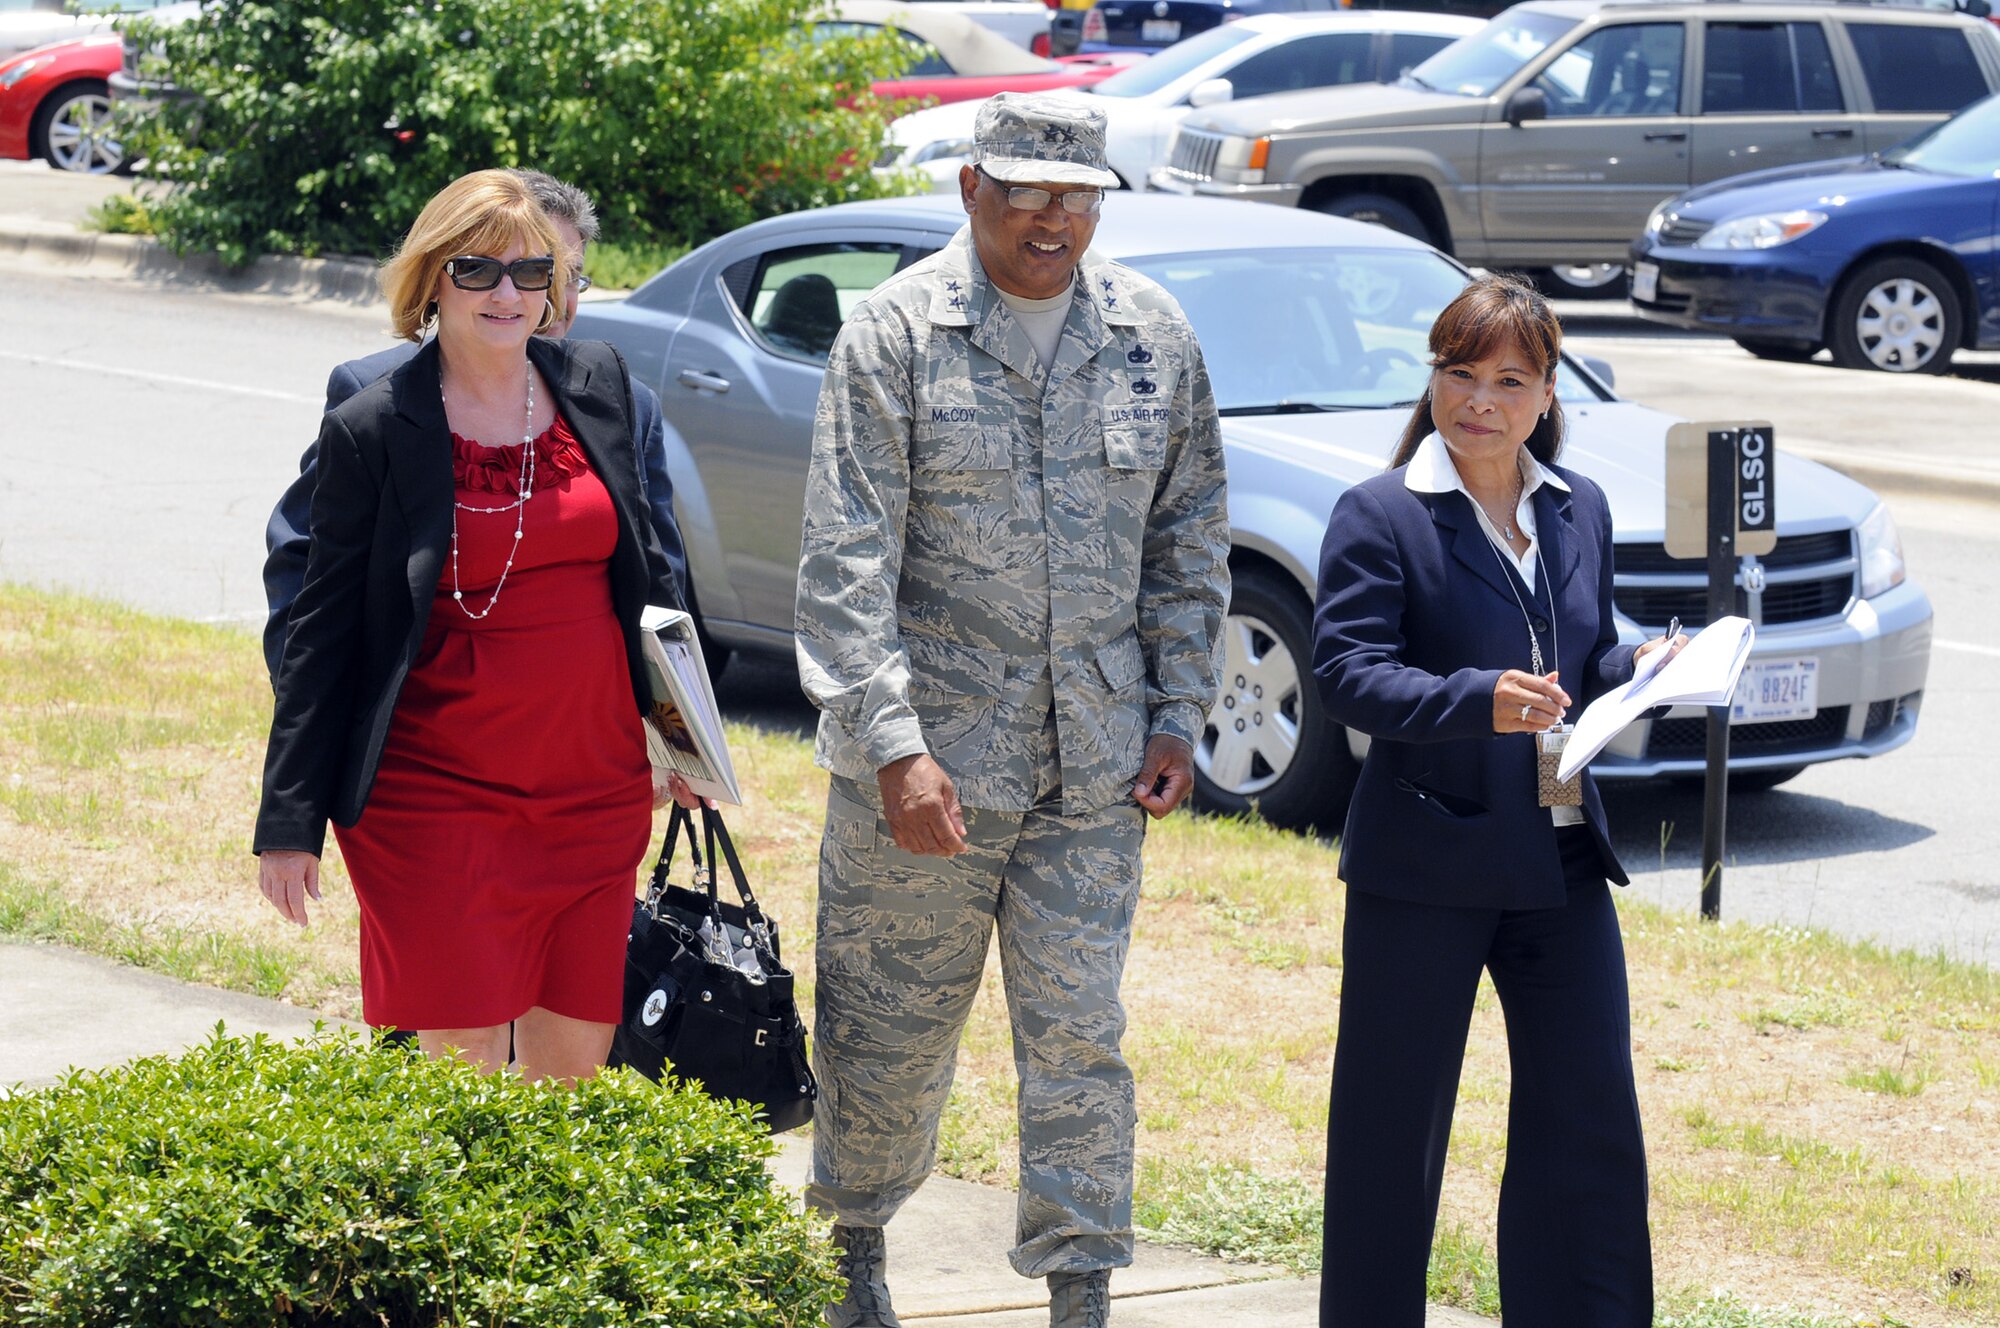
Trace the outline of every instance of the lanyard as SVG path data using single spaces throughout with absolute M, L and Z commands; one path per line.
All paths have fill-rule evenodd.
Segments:
M 1530 640 L 1531 669 L 1537 677 L 1546 676 L 1544 660 L 1532 617 L 1527 610 L 1516 582 L 1520 579 L 1517 573 L 1501 555 L 1491 538 L 1487 536 L 1487 542 L 1501 568 L 1503 576 L 1521 612 Z M 1550 622 L 1552 663 L 1557 671 L 1560 667 L 1559 635 L 1557 629 L 1555 607 L 1551 591 L 1550 602 Z M 1546 563 L 1546 558 L 1539 558 L 1538 566 Z M 1544 565 L 1542 575 L 1548 577 Z

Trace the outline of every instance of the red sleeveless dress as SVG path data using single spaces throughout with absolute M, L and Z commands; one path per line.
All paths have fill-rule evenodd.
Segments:
M 639 863 L 650 837 L 652 780 L 607 572 L 619 527 L 611 498 L 561 418 L 540 438 L 522 535 L 491 614 L 469 619 L 486 606 L 513 546 L 523 446 L 492 448 L 452 437 L 457 501 L 497 512 L 458 511 L 457 588 L 448 552 L 420 653 L 400 693 L 374 786 L 358 823 L 334 830 L 360 903 L 363 1016 L 370 1025 L 422 1030 L 497 1026 L 537 1006 L 576 1019 L 613 1024 L 620 1014 L 623 956 Z

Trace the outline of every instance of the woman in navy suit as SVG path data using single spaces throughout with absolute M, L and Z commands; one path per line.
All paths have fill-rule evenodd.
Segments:
M 1345 492 L 1332 514 L 1322 551 L 1312 664 L 1329 714 L 1372 738 L 1342 837 L 1341 873 L 1348 887 L 1343 987 L 1330 1107 L 1321 1317 L 1324 1328 L 1421 1328 L 1427 1265 L 1465 1040 L 1481 971 L 1490 971 L 1506 1017 L 1512 1072 L 1507 1164 L 1499 1204 L 1499 1275 L 1508 1328 L 1647 1328 L 1653 1317 L 1644 1148 L 1631 1064 L 1628 998 L 1621 941 L 1606 881 L 1625 884 L 1590 775 L 1566 797 L 1540 793 L 1539 738 L 1602 691 L 1630 678 L 1637 655 L 1682 641 L 1620 645 L 1612 611 L 1612 520 L 1599 486 L 1556 465 L 1564 422 L 1555 394 L 1561 328 L 1543 298 L 1513 278 L 1476 280 L 1440 314 L 1429 336 L 1433 374 L 1386 472 Z

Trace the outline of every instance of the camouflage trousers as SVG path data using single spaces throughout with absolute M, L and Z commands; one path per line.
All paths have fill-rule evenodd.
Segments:
M 1013 1267 L 1024 1276 L 1125 1266 L 1132 1261 L 1132 1177 L 1136 1111 L 1132 1076 L 1119 1048 L 1126 1021 L 1119 991 L 1139 889 L 1145 814 L 1134 802 L 1080 817 L 1062 814 L 1059 793 L 1024 813 L 965 808 L 968 849 L 954 858 L 919 857 L 894 846 L 876 785 L 834 778 L 820 860 L 814 1065 L 820 1082 L 808 1203 L 846 1225 L 883 1226 L 934 1168 L 940 1117 L 951 1087 L 960 1037 L 981 980 L 991 935 L 997 931 L 1019 1083 L 1020 1177 Z M 1043 769 L 1057 770 L 1052 748 Z

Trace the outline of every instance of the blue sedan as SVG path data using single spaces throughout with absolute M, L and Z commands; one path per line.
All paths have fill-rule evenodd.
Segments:
M 1979 102 L 1903 145 L 1866 157 L 1736 175 L 1661 203 L 1633 247 L 1632 303 L 1643 317 L 1687 328 L 1725 333 L 1760 358 L 1804 361 L 1825 347 L 1839 366 L 1902 373 L 1944 373 L 1955 350 L 2000 348 L 2000 94 Z

